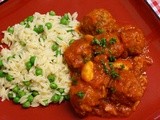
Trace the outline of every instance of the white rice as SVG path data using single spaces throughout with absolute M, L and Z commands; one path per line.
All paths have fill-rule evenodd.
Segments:
M 21 90 L 23 90 L 27 93 L 18 101 L 22 104 L 26 102 L 27 98 L 31 93 L 23 84 L 23 80 L 31 80 L 32 82 L 30 88 L 32 91 L 35 90 L 39 92 L 39 95 L 36 96 L 31 104 L 32 108 L 40 105 L 45 105 L 44 101 L 47 100 L 49 104 L 51 101 L 51 97 L 55 94 L 62 94 L 56 89 L 50 89 L 50 83 L 47 77 L 51 73 L 56 75 L 55 83 L 57 84 L 59 88 L 64 88 L 64 92 L 59 102 L 60 104 L 64 100 L 63 96 L 68 94 L 70 88 L 71 82 L 69 72 L 67 66 L 63 61 L 63 53 L 69 45 L 69 41 L 73 39 L 77 39 L 81 37 L 76 31 L 68 32 L 67 31 L 72 29 L 74 30 L 80 23 L 76 20 L 77 16 L 77 13 L 72 14 L 68 13 L 69 19 L 69 25 L 64 25 L 60 24 L 60 20 L 62 16 L 56 16 L 58 15 L 52 16 L 48 14 L 50 13 L 42 14 L 36 12 L 33 16 L 34 16 L 33 22 L 29 22 L 30 28 L 26 28 L 25 25 L 17 24 L 13 25 L 14 31 L 13 35 L 7 31 L 3 31 L 4 35 L 2 42 L 10 46 L 11 49 L 3 48 L 0 54 L 0 58 L 3 62 L 4 67 L 3 72 L 7 73 L 13 76 L 14 80 L 10 82 L 5 79 L 7 78 L 0 78 L 0 96 L 2 101 L 9 99 L 8 94 L 16 85 L 20 86 Z M 46 39 L 42 40 L 41 34 L 38 34 L 33 30 L 35 25 L 43 25 L 44 29 L 43 35 L 45 35 Z M 32 56 L 36 56 L 35 64 L 28 72 L 25 65 L 25 64 L 30 58 Z M 61 55 L 56 56 L 56 52 L 51 49 L 51 47 L 55 41 L 60 47 Z M 37 66 L 43 70 L 43 75 L 37 76 L 35 74 L 35 69 Z M 48 22 L 52 23 L 52 28 L 48 30 L 44 23 Z M 25 42 L 26 46 L 20 45 L 20 41 Z M 8 60 L 7 60 L 10 56 L 15 56 Z

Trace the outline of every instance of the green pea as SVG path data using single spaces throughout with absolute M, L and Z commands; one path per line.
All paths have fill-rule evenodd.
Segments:
M 40 68 L 36 68 L 35 72 L 36 76 L 42 75 L 43 74 L 43 70 Z
M 48 21 L 45 25 L 48 29 L 48 30 L 52 28 L 52 24 L 49 22 Z
M 56 83 L 52 82 L 51 84 L 50 82 L 50 88 L 52 89 L 56 89 L 58 87 Z
M 64 93 L 64 88 L 58 88 L 58 90 L 61 94 Z
M 9 92 L 8 94 L 8 98 L 11 99 L 15 98 L 14 97 L 14 96 L 13 92 Z
M 39 95 L 38 91 L 34 91 L 36 90 L 32 91 L 33 98 L 34 97 L 36 96 Z
M 14 28 L 12 27 L 10 27 L 6 30 L 10 33 L 13 34 L 14 32 Z
M 36 57 L 37 56 L 31 56 L 30 58 L 30 62 L 33 66 L 34 65 Z
M 61 50 L 56 49 L 58 50 L 54 51 L 56 52 L 55 56 L 57 57 L 58 55 L 62 55 Z
M 29 71 L 31 69 L 32 65 L 33 64 L 29 61 L 25 63 L 26 69 Z
M 50 11 L 49 14 L 50 16 L 54 16 L 55 14 L 55 12 L 54 11 Z
M 64 17 L 63 16 L 60 20 L 60 24 L 67 25 L 69 24 L 69 20 Z
M 31 82 L 32 81 L 23 81 L 23 84 L 26 86 L 30 86 Z
M 27 98 L 30 103 L 32 102 L 34 98 L 33 95 L 29 95 Z
M 58 50 L 59 46 L 57 43 L 54 43 L 51 48 L 52 48 L 53 52 L 54 51 Z
M 39 34 L 43 32 L 44 32 L 44 30 L 43 25 L 38 25 L 40 26 L 35 27 L 37 26 L 34 27 L 34 31 Z
M 21 89 L 16 85 L 12 90 L 14 93 L 19 93 L 17 92 Z
M 20 99 L 20 98 L 16 96 L 16 97 L 13 98 L 14 103 L 18 104 Z
M 52 96 L 51 101 L 54 103 L 58 103 L 61 97 L 61 95 L 56 94 Z
M 96 29 L 96 32 L 99 34 L 103 33 L 105 31 L 102 29 Z
M 0 71 L 0 78 L 2 78 L 6 76 L 6 73 L 1 70 Z
M 34 16 L 30 16 L 27 18 L 27 22 L 33 22 Z
M 4 66 L 3 63 L 2 59 L 1 61 L 0 59 L 0 68 Z
M 23 103 L 22 106 L 24 108 L 29 108 L 30 106 L 31 105 L 29 101 L 27 101 Z
M 21 90 L 19 90 L 17 94 L 17 95 L 20 99 L 22 97 L 26 94 L 25 91 Z
M 43 100 L 43 104 L 44 102 L 43 106 L 48 106 L 49 104 L 48 100 Z
M 13 76 L 8 74 L 6 76 L 6 80 L 10 82 L 15 79 L 13 77 Z
M 65 14 L 64 14 L 63 18 L 66 18 L 64 19 L 69 20 L 69 17 L 67 13 Z
M 76 95 L 81 99 L 84 97 L 85 93 L 83 91 L 79 91 L 79 93 L 78 91 Z
M 54 74 L 49 74 L 47 77 L 50 82 L 54 82 L 56 77 Z

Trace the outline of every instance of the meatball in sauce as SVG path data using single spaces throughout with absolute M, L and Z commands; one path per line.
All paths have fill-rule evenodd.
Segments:
M 146 45 L 146 41 L 142 31 L 138 28 L 131 26 L 118 27 L 116 21 L 108 11 L 103 9 L 97 9 L 84 16 L 79 26 L 79 30 L 84 36 L 78 40 L 76 40 L 65 50 L 64 57 L 66 62 L 70 70 L 71 77 L 72 83 L 69 94 L 70 94 L 70 101 L 74 109 L 79 116 L 95 115 L 103 117 L 107 117 L 128 116 L 135 110 L 141 99 L 144 93 L 147 83 L 147 78 L 145 73 L 146 67 L 152 63 L 147 54 Z

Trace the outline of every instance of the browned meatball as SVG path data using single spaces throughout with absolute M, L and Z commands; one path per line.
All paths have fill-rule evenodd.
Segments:
M 86 35 L 85 37 L 80 39 L 81 40 L 77 40 L 71 44 L 71 46 L 67 48 L 64 54 L 64 57 L 66 61 L 69 66 L 70 67 L 74 68 L 78 68 L 82 66 L 85 62 L 85 61 L 90 59 L 92 54 L 90 42 L 93 38 L 92 36 Z
M 123 42 L 125 47 L 130 55 L 138 55 L 142 53 L 145 46 L 145 39 L 143 34 L 141 30 L 137 28 L 129 26 L 122 28 L 121 34 L 122 42 Z
M 108 11 L 104 9 L 96 9 L 94 10 L 85 16 L 84 17 L 81 22 L 80 27 L 80 31 L 85 34 L 89 34 L 94 35 L 104 32 L 111 32 L 117 29 L 117 26 L 116 21 Z
M 80 116 L 84 116 L 88 114 L 88 113 L 92 113 L 94 106 L 97 106 L 100 102 L 101 99 L 107 96 L 106 86 L 108 85 L 110 77 L 104 73 L 103 70 L 98 64 L 94 63 L 93 64 L 93 78 L 90 80 L 84 79 L 84 77 L 77 72 L 72 74 L 72 78 L 74 78 L 76 80 L 77 84 L 72 85 L 70 91 L 70 100 L 72 104 L 72 105 L 76 111 Z M 89 63 L 87 63 L 82 67 L 86 66 Z M 87 72 L 86 75 L 90 74 L 92 74 Z M 81 74 L 83 71 L 83 67 L 82 69 Z M 91 66 L 87 66 L 88 68 Z
M 96 92 L 93 88 L 82 81 L 80 80 L 78 80 L 78 84 L 71 87 L 70 92 L 70 100 L 72 105 L 76 111 L 80 116 L 84 116 L 89 112 L 91 112 L 93 108 L 91 108 L 99 103 L 98 100 L 100 96 L 97 91 Z
M 111 83 L 110 88 L 114 89 L 114 90 L 113 94 L 112 94 L 110 99 L 116 103 L 122 103 L 120 104 L 128 106 L 132 106 L 138 101 L 139 101 L 143 94 L 143 91 L 139 83 L 139 82 L 133 73 L 133 72 L 125 70 L 121 71 L 120 70 L 119 76 L 120 74 L 120 79 L 111 81 Z
M 96 38 L 101 41 L 102 39 L 106 39 L 106 48 L 107 48 L 105 52 L 107 55 L 108 56 L 112 55 L 112 56 L 116 57 L 120 57 L 124 51 L 124 46 L 121 42 L 117 34 L 115 33 L 107 33 L 109 34 L 104 33 L 106 34 L 101 34 L 96 36 L 95 38 Z M 97 45 L 96 48 L 97 50 Z

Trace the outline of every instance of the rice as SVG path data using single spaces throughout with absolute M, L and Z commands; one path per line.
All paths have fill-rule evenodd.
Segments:
M 41 14 L 37 12 L 33 14 L 33 21 L 29 21 L 24 23 L 19 24 L 15 24 L 12 28 L 14 28 L 14 32 L 12 33 L 8 31 L 3 31 L 4 37 L 1 42 L 7 44 L 9 47 L 9 49 L 5 48 L 2 49 L 0 55 L 0 59 L 3 63 L 3 66 L 0 68 L 2 72 L 13 77 L 14 80 L 8 81 L 6 77 L 0 77 L 0 96 L 2 101 L 9 99 L 8 95 L 11 91 L 13 94 L 13 100 L 17 95 L 17 93 L 12 91 L 17 85 L 25 94 L 19 97 L 20 98 L 18 102 L 22 104 L 28 101 L 28 96 L 32 95 L 33 90 L 39 92 L 30 103 L 30 106 L 35 107 L 41 105 L 45 106 L 52 102 L 52 97 L 55 95 L 60 95 L 59 104 L 64 100 L 64 96 L 68 94 L 70 88 L 71 82 L 68 68 L 66 64 L 63 59 L 63 54 L 65 50 L 69 45 L 71 40 L 75 40 L 80 38 L 80 35 L 75 30 L 79 23 L 76 19 L 77 19 L 77 13 L 72 14 L 68 13 L 63 16 L 53 15 L 49 15 L 51 13 Z M 59 87 L 56 89 L 52 89 L 50 86 L 51 82 L 46 78 L 52 73 L 55 77 L 54 83 Z M 32 56 L 35 56 L 35 60 L 33 65 L 28 71 L 26 65 L 26 64 Z M 42 24 L 44 32 L 38 33 L 34 29 L 38 26 Z M 67 16 L 69 22 L 67 25 L 60 23 L 64 16 Z M 43 71 L 42 75 L 36 75 L 36 69 L 39 68 Z M 54 51 L 52 48 L 53 43 L 54 44 L 58 45 L 58 49 Z M 46 25 L 48 22 L 52 24 L 52 26 L 49 30 Z M 28 86 L 24 85 L 24 81 L 29 81 L 30 85 Z M 61 93 L 58 88 L 65 90 Z

